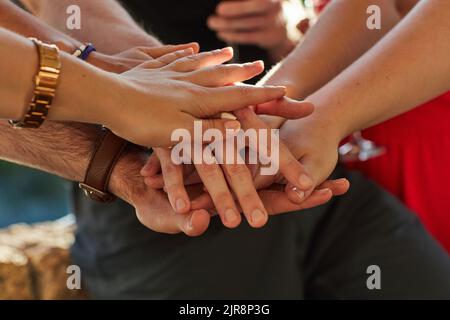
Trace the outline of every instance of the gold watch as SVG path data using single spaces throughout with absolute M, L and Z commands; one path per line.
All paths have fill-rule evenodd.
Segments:
M 35 78 L 35 85 L 32 98 L 29 104 L 29 109 L 22 120 L 18 121 L 11 120 L 9 121 L 12 126 L 16 128 L 39 128 L 46 119 L 54 97 L 58 83 L 60 73 L 61 65 L 59 54 L 59 49 L 54 45 L 46 44 L 34 38 L 29 38 L 35 44 L 39 54 L 39 68 Z

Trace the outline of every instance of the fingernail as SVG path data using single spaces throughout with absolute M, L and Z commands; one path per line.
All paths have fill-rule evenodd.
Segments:
M 237 118 L 236 116 L 231 113 L 227 112 L 224 112 L 220 113 L 220 118 L 223 119 L 232 120 L 236 120 Z
M 237 214 L 235 210 L 231 209 L 227 209 L 225 212 L 224 217 L 226 222 L 229 223 L 234 223 L 237 218 Z
M 241 127 L 241 125 L 239 121 L 226 121 L 224 125 L 226 129 L 235 130 L 235 131 L 240 129 Z
M 193 216 L 192 214 L 188 222 L 187 227 L 188 230 L 192 230 L 193 228 L 193 224 L 192 219 L 193 221 Z
M 262 60 L 258 60 L 253 62 L 250 64 L 255 65 L 259 65 L 263 67 L 264 67 L 264 62 Z
M 231 47 L 226 47 L 221 49 L 220 50 L 220 51 L 225 52 L 231 52 L 232 53 L 233 52 L 233 48 Z
M 330 190 L 332 189 L 326 188 L 325 189 L 321 189 L 316 192 L 319 192 L 321 194 L 326 194 L 332 191 Z
M 261 224 L 261 223 L 265 222 L 266 218 L 265 214 L 259 209 L 254 209 L 251 214 L 252 222 L 257 225 Z
M 304 191 L 299 190 L 297 187 L 293 187 L 292 190 L 297 194 L 301 201 L 302 200 L 303 200 L 305 195 Z
M 175 205 L 177 211 L 182 211 L 185 207 L 186 205 L 184 200 L 182 199 L 177 199 Z
M 303 189 L 308 189 L 312 187 L 313 183 L 312 179 L 308 176 L 304 174 L 301 174 L 298 180 L 298 181 L 300 185 Z

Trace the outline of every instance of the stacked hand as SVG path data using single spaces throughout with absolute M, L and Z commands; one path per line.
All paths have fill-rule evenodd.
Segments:
M 319 153 L 307 148 L 317 142 L 314 129 L 302 135 L 301 128 L 305 131 L 310 127 L 300 124 L 309 118 L 301 119 L 314 112 L 311 104 L 297 101 L 284 97 L 284 90 L 276 87 L 262 88 L 246 86 L 229 86 L 229 84 L 248 79 L 261 72 L 263 68 L 260 62 L 241 65 L 220 65 L 232 57 L 232 52 L 229 48 L 198 54 L 198 45 L 189 44 L 182 47 L 174 46 L 151 49 L 134 49 L 109 59 L 117 65 L 117 61 L 127 61 L 129 70 L 120 75 L 144 93 L 148 91 L 157 92 L 155 108 L 148 107 L 148 113 L 129 119 L 119 118 L 119 123 L 106 124 L 117 133 L 141 145 L 166 146 L 171 145 L 166 123 L 170 123 L 170 130 L 187 127 L 187 124 L 169 120 L 180 112 L 186 112 L 189 123 L 196 118 L 188 113 L 195 113 L 199 119 L 204 119 L 204 129 L 216 128 L 223 132 L 228 128 L 242 128 L 270 129 L 255 113 L 261 113 L 293 119 L 285 123 L 280 132 L 283 139 L 279 148 L 280 175 L 259 176 L 257 167 L 245 164 L 218 164 L 174 165 L 169 148 L 154 148 L 154 154 L 148 159 L 142 150 L 129 151 L 122 158 L 113 173 L 110 187 L 111 191 L 134 206 L 141 222 L 152 230 L 169 233 L 183 232 L 192 236 L 202 234 L 208 227 L 211 213 L 217 213 L 225 226 L 232 228 L 240 224 L 242 211 L 251 226 L 260 227 L 266 224 L 268 216 L 312 207 L 326 203 L 332 196 L 345 193 L 349 187 L 346 180 L 325 181 L 334 166 L 314 166 L 314 155 Z M 239 121 L 231 119 L 211 119 L 212 114 L 233 110 Z M 149 142 L 145 128 L 149 126 L 158 128 L 162 135 Z M 168 113 L 167 121 L 151 122 L 152 112 Z M 121 124 L 134 120 L 134 131 L 122 131 Z M 208 99 L 215 110 L 208 113 L 202 105 Z M 333 150 L 334 145 L 330 142 L 328 150 Z M 308 137 L 300 142 L 299 135 Z M 287 186 L 278 183 L 284 180 Z M 329 163 L 335 162 L 332 156 Z
M 279 175 L 265 176 L 252 174 L 255 170 L 244 164 L 213 164 L 177 165 L 173 163 L 170 150 L 156 147 L 155 152 L 141 172 L 147 185 L 155 189 L 164 189 L 168 194 L 173 210 L 181 214 L 198 209 L 206 209 L 213 213 L 217 212 L 225 226 L 232 228 L 240 224 L 241 220 L 239 212 L 243 212 L 251 226 L 260 227 L 266 224 L 269 215 L 309 208 L 326 203 L 333 196 L 344 194 L 349 188 L 348 181 L 344 179 L 325 181 L 336 165 L 338 139 L 333 140 L 332 136 L 322 138 L 320 128 L 309 117 L 299 120 L 292 120 L 285 123 L 281 129 L 281 138 L 286 143 L 280 142 L 279 150 L 270 150 L 270 152 L 279 152 Z M 235 112 L 244 128 L 269 129 L 256 115 L 251 109 L 247 108 Z M 289 116 L 294 116 L 291 110 L 297 110 L 299 118 L 309 114 L 313 109 L 300 111 L 306 104 L 285 98 L 285 104 L 291 107 L 283 110 L 290 110 Z M 184 185 L 195 185 L 199 183 L 203 184 L 206 192 L 191 201 Z M 283 180 L 289 181 L 287 185 L 277 184 Z
M 171 140 L 172 134 L 177 130 L 184 129 L 193 134 L 196 122 L 200 123 L 203 130 L 216 129 L 225 134 L 226 129 L 237 130 L 240 126 L 239 122 L 232 119 L 212 119 L 215 114 L 227 111 L 233 111 L 251 105 L 257 105 L 270 102 L 275 110 L 286 93 L 286 88 L 279 86 L 268 86 L 262 87 L 240 84 L 231 86 L 230 84 L 239 83 L 260 74 L 265 68 L 261 61 L 243 64 L 222 64 L 233 58 L 233 50 L 229 48 L 200 53 L 196 53 L 198 46 L 186 45 L 184 49 L 175 46 L 148 50 L 140 49 L 105 59 L 109 65 L 121 63 L 132 68 L 120 74 L 102 71 L 98 68 L 94 68 L 66 55 L 62 55 L 62 76 L 49 120 L 55 120 L 102 124 L 123 138 L 141 146 L 170 146 L 176 143 Z M 140 60 L 142 63 L 134 67 Z

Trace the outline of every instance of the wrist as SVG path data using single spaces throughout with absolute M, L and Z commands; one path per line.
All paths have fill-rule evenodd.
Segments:
M 109 191 L 126 202 L 132 205 L 134 202 L 134 198 L 148 191 L 143 178 L 140 174 L 140 171 L 147 161 L 148 156 L 144 150 L 135 146 L 129 146 L 122 154 L 113 169 L 111 175 L 108 187 Z
M 289 72 L 285 72 L 285 69 L 290 67 L 285 62 L 277 64 L 256 84 L 260 86 L 265 85 L 271 85 L 282 86 L 286 87 L 286 96 L 293 99 L 298 100 L 303 100 L 306 96 L 302 88 L 301 83 L 298 79 L 291 77 Z
M 115 111 L 116 102 L 114 96 L 115 88 L 119 86 L 118 79 L 112 74 L 91 66 L 83 61 L 62 52 L 61 57 L 62 65 L 59 85 L 55 95 L 52 108 L 49 113 L 49 119 L 63 121 L 72 121 L 96 124 L 105 124 L 107 117 L 112 115 Z
M 298 40 L 294 40 L 289 37 L 286 37 L 283 42 L 282 42 L 271 48 L 267 49 L 269 53 L 270 58 L 272 62 L 276 63 L 280 61 L 285 57 L 295 48 L 298 43 Z
M 348 127 L 345 120 L 341 116 L 340 118 L 340 113 L 336 113 L 332 112 L 328 108 L 324 108 L 320 103 L 314 104 L 314 100 L 307 98 L 306 101 L 311 102 L 315 105 L 315 111 L 309 116 L 300 120 L 304 120 L 306 126 L 313 128 L 317 133 L 328 137 L 334 143 L 339 144 L 349 134 Z
M 90 54 L 86 60 L 86 62 L 98 68 L 108 72 L 117 73 L 121 73 L 129 70 L 131 68 L 113 57 L 108 55 L 103 54 L 96 51 L 95 51 Z

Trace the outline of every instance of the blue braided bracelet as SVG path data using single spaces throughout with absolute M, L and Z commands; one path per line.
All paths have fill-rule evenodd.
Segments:
M 86 61 L 89 56 L 91 52 L 96 51 L 95 47 L 90 43 L 86 43 L 85 45 L 82 45 L 78 48 L 77 48 L 73 54 L 73 56 L 80 58 L 80 59 Z

